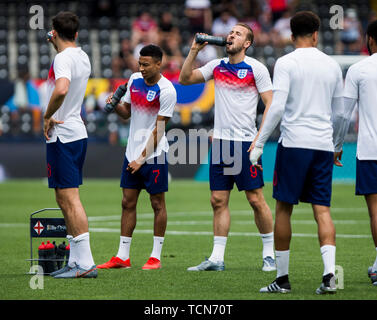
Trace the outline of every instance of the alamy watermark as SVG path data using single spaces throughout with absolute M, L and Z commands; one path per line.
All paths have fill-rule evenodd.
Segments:
M 338 265 L 336 265 L 335 268 L 336 287 L 338 289 L 344 289 L 344 271 L 342 266 Z
M 29 23 L 29 27 L 33 30 L 40 30 L 44 29 L 44 10 L 42 6 L 38 5 L 32 5 L 29 10 L 29 14 L 33 15 L 30 18 Z
M 253 137 L 249 131 L 235 133 L 229 129 L 220 130 L 190 129 L 187 133 L 181 129 L 176 128 L 169 130 L 166 134 L 166 139 L 170 144 L 167 160 L 170 165 L 181 164 L 208 164 L 209 160 L 213 164 L 220 164 L 223 168 L 224 175 L 237 175 L 241 172 L 246 152 L 249 158 L 248 150 L 251 145 L 252 141 L 242 141 L 242 137 Z M 152 136 L 151 130 L 141 129 L 135 132 L 132 139 L 127 143 L 135 143 L 135 145 L 140 145 L 145 144 L 147 149 L 147 154 L 153 154 L 153 149 L 156 143 L 147 144 L 147 140 Z M 157 139 L 163 139 L 163 134 L 165 129 L 163 121 L 161 126 L 157 123 Z M 163 164 L 166 160 L 162 157 L 158 157 L 157 164 Z M 152 164 L 156 160 L 152 157 L 145 162 Z M 250 162 L 247 167 L 253 167 Z M 210 157 L 208 156 L 211 147 Z
M 344 10 L 342 6 L 338 5 L 332 5 L 329 12 L 332 16 L 329 22 L 330 28 L 334 30 L 339 30 L 344 28 Z
M 44 289 L 44 272 L 43 268 L 39 265 L 32 265 L 29 272 L 30 274 L 34 274 L 30 279 L 29 284 L 30 288 L 34 290 L 39 289 Z

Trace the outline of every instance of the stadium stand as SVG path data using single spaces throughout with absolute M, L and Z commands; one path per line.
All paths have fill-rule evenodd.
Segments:
M 89 56 L 92 64 L 92 74 L 83 107 L 83 117 L 86 122 L 90 137 L 102 141 L 108 140 L 112 143 L 125 142 L 127 138 L 127 123 L 123 123 L 115 117 L 109 116 L 101 112 L 106 94 L 128 79 L 131 73 L 137 70 L 137 51 L 143 43 L 154 42 L 160 45 L 165 50 L 164 75 L 174 82 L 178 77 L 180 68 L 192 40 L 192 30 L 205 31 L 204 25 L 212 24 L 206 30 L 211 33 L 213 20 L 219 22 L 223 11 L 227 10 L 233 18 L 250 24 L 255 32 L 255 44 L 249 49 L 248 54 L 265 63 L 272 75 L 274 64 L 279 57 L 294 50 L 287 34 L 287 23 L 293 12 L 300 10 L 312 10 L 321 17 L 322 22 L 319 48 L 329 55 L 355 55 L 366 54 L 363 37 L 368 20 L 376 19 L 376 13 L 372 11 L 369 0 L 339 0 L 335 3 L 344 8 L 345 18 L 351 29 L 333 30 L 330 26 L 330 11 L 331 1 L 323 0 L 298 0 L 286 1 L 286 7 L 279 11 L 273 7 L 273 0 L 238 0 L 234 1 L 214 0 L 163 0 L 159 1 L 147 0 L 134 1 L 128 0 L 89 0 L 73 1 L 39 0 L 37 4 L 43 8 L 44 20 L 44 29 L 34 30 L 30 27 L 29 22 L 32 15 L 29 10 L 36 1 L 28 0 L 22 1 L 0 0 L 0 81 L 2 89 L 0 96 L 0 140 L 19 139 L 42 139 L 40 122 L 42 113 L 46 105 L 44 81 L 47 77 L 55 52 L 51 45 L 46 42 L 46 33 L 51 27 L 51 19 L 58 11 L 69 10 L 76 12 L 80 18 L 80 30 L 77 42 Z M 176 83 L 179 95 L 177 109 L 170 123 L 171 127 L 183 128 L 202 127 L 211 128 L 213 119 L 213 98 L 204 95 L 213 94 L 209 84 L 197 87 L 189 92 Z M 223 56 L 222 48 L 216 48 L 217 56 Z M 263 111 L 263 104 L 257 109 L 260 115 Z M 164 13 L 167 20 L 162 23 L 161 18 Z M 153 31 L 152 39 L 146 37 Z M 279 132 L 275 132 L 274 139 L 278 136 Z M 345 73 L 348 65 L 343 65 Z M 355 126 L 351 126 L 351 130 L 356 131 Z M 144 15 L 149 16 L 143 20 Z

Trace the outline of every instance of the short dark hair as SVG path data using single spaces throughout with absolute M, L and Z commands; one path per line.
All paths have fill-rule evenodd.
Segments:
M 291 18 L 290 23 L 291 30 L 293 37 L 307 36 L 310 35 L 319 30 L 320 24 L 320 20 L 318 16 L 314 13 L 310 11 L 302 11 L 297 13 Z
M 160 47 L 152 44 L 151 44 L 143 47 L 140 51 L 140 56 L 150 56 L 156 60 L 158 61 L 162 61 L 163 53 Z
M 367 34 L 368 37 L 371 37 L 377 44 L 377 20 L 375 20 L 368 25 L 366 34 Z
M 77 15 L 72 12 L 66 11 L 62 11 L 52 18 L 52 23 L 53 29 L 57 32 L 59 36 L 62 40 L 71 41 L 75 41 L 75 35 L 79 28 L 79 19 Z
M 254 34 L 252 29 L 249 25 L 245 23 L 240 22 L 235 25 L 237 25 L 241 26 L 247 29 L 248 30 L 247 35 L 247 40 L 251 42 L 251 46 L 253 44 L 254 38 Z

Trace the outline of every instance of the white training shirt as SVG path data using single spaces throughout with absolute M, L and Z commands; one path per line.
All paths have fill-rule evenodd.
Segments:
M 87 54 L 79 47 L 68 47 L 56 55 L 50 68 L 47 82 L 48 102 L 54 90 L 56 81 L 60 78 L 67 78 L 70 82 L 68 92 L 60 108 L 53 114 L 52 118 L 59 121 L 63 121 L 63 124 L 57 124 L 49 132 L 50 140 L 46 141 L 48 143 L 56 142 L 58 136 L 62 143 L 72 142 L 88 137 L 86 129 L 81 117 L 81 109 L 88 81 L 91 71 L 91 65 Z
M 199 68 L 205 80 L 214 79 L 215 87 L 215 103 L 214 138 L 220 139 L 240 141 L 253 141 L 257 133 L 256 122 L 256 111 L 260 93 L 272 90 L 271 78 L 267 69 L 262 63 L 253 58 L 246 56 L 243 62 L 236 64 L 229 64 L 229 58 L 216 59 Z
M 157 116 L 173 117 L 172 116 L 177 100 L 177 96 L 176 91 L 172 83 L 162 75 L 160 80 L 154 86 L 148 86 L 145 82 L 140 72 L 131 75 L 127 85 L 127 91 L 122 100 L 131 105 L 131 115 L 129 135 L 126 151 L 126 156 L 129 162 L 136 160 L 142 153 L 146 146 L 147 142 L 153 131 L 156 125 Z M 159 156 L 163 151 L 168 152 L 169 146 L 165 133 L 164 133 L 155 150 L 146 160 Z
M 332 102 L 334 98 L 338 98 L 343 96 L 343 81 L 342 72 L 337 62 L 316 48 L 311 48 L 299 48 L 292 52 L 278 59 L 274 69 L 273 90 L 287 92 L 288 96 L 280 128 L 281 134 L 279 141 L 282 141 L 283 147 L 289 147 L 310 149 L 334 152 L 333 136 L 332 113 Z
M 344 92 L 344 97 L 358 100 L 359 114 L 359 127 L 357 147 L 357 158 L 360 160 L 377 160 L 377 52 L 375 54 L 356 63 L 349 68 L 346 77 Z

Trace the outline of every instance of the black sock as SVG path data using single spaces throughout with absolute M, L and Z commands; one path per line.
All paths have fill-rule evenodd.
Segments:
M 276 282 L 279 286 L 285 283 L 289 282 L 288 275 L 286 275 L 276 278 L 275 282 L 276 280 Z

